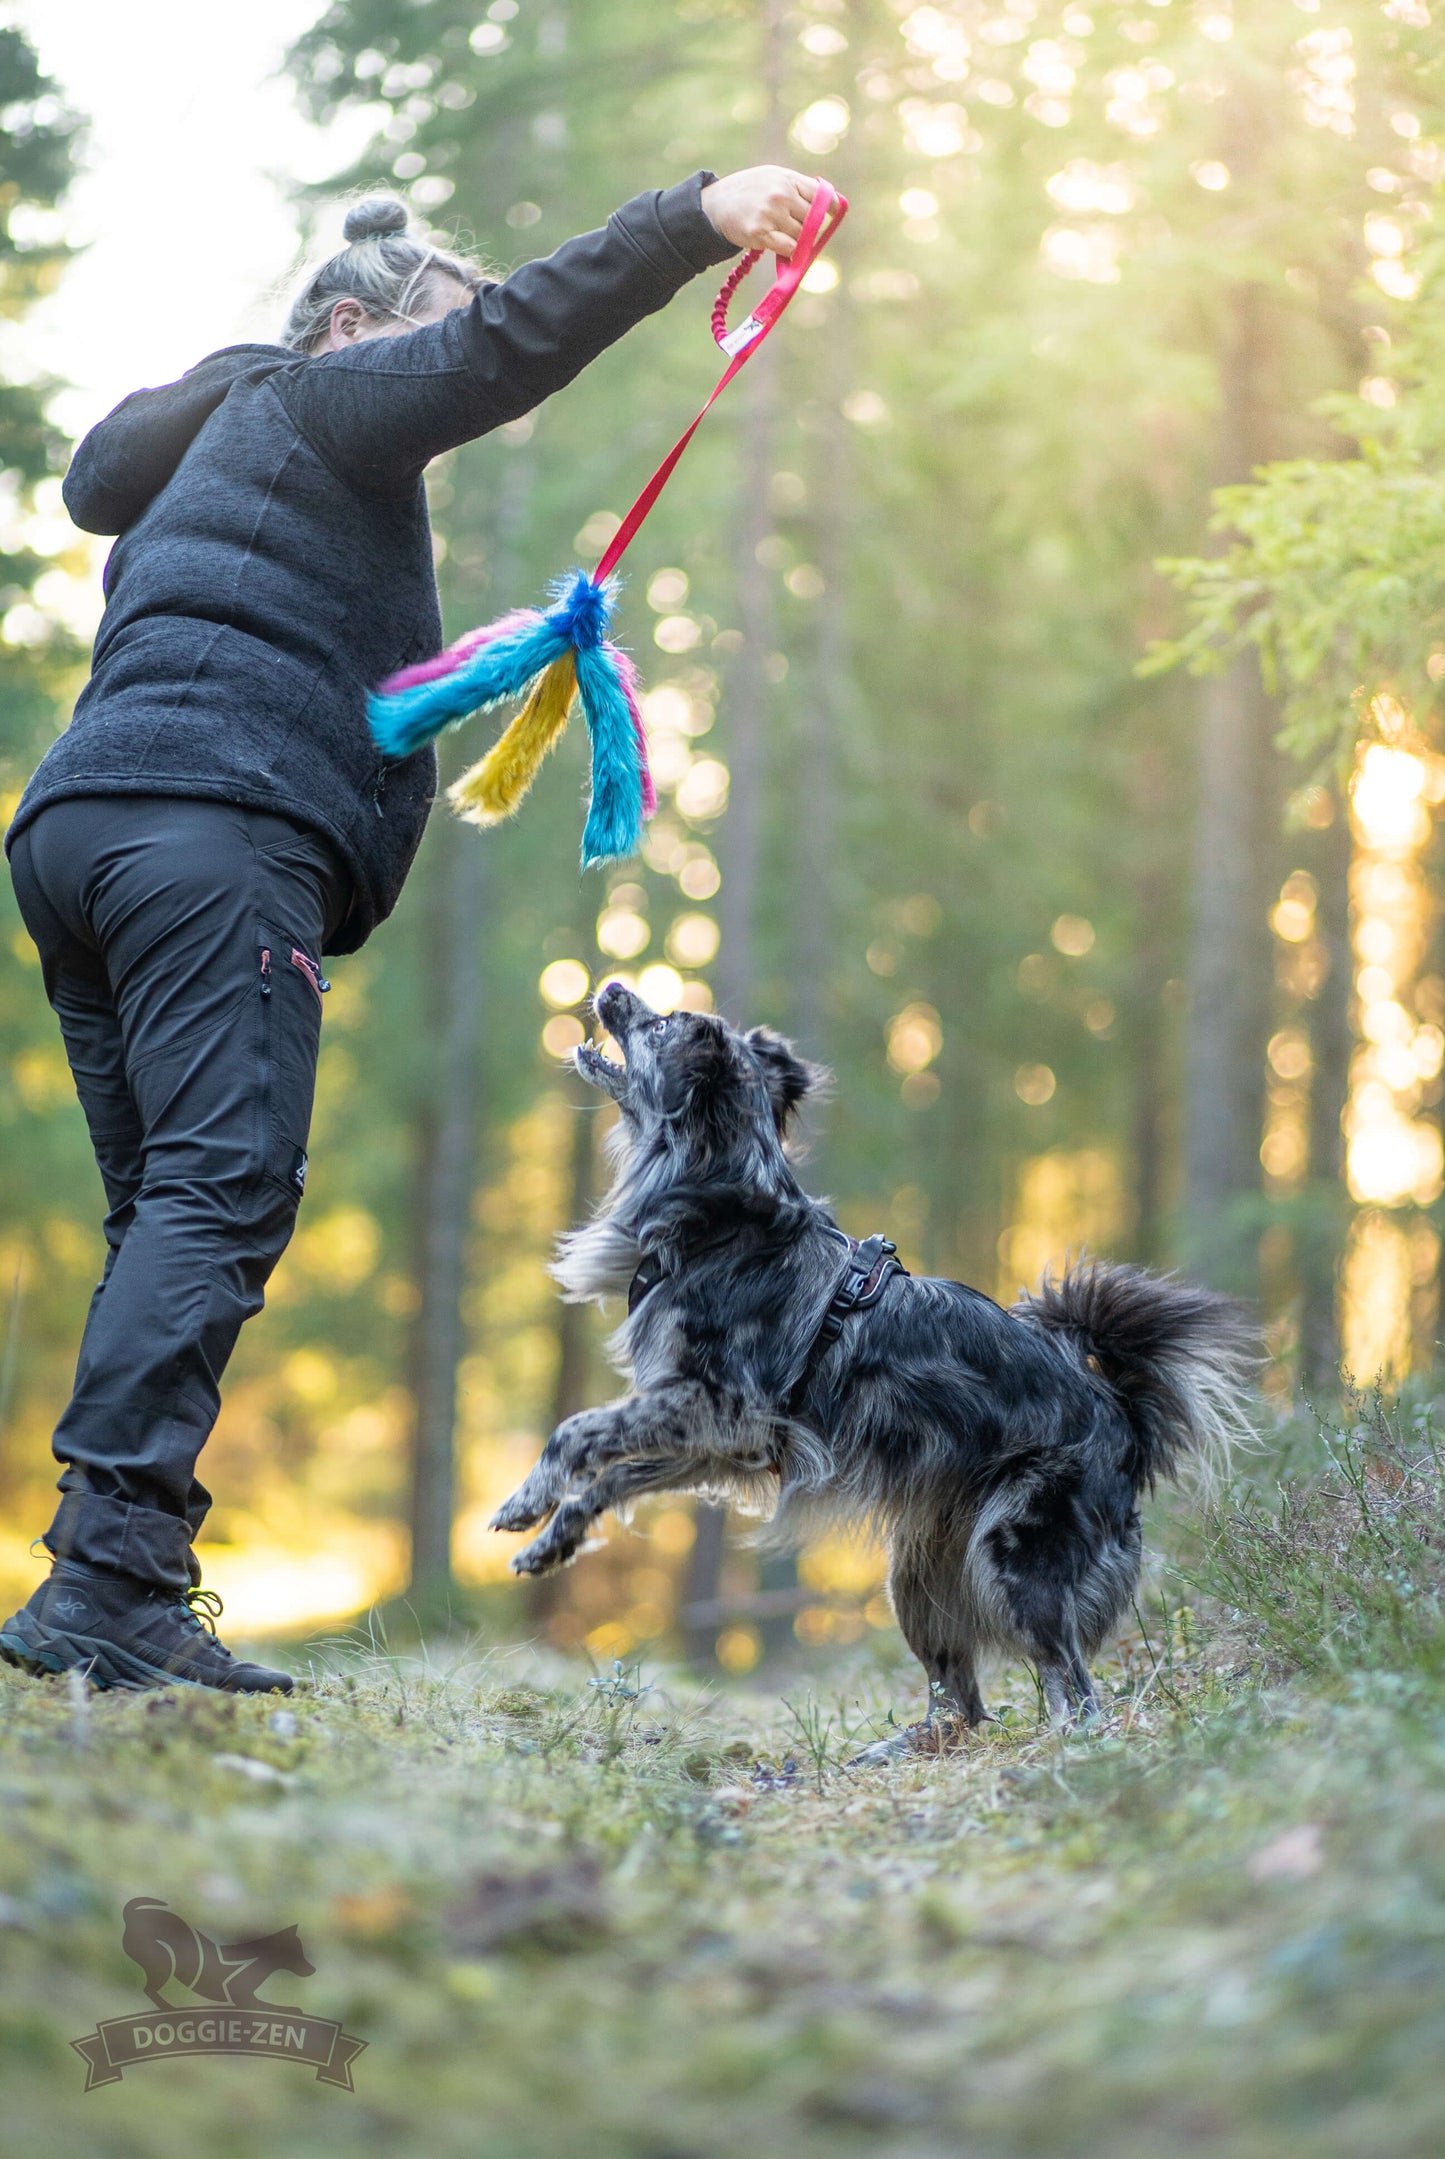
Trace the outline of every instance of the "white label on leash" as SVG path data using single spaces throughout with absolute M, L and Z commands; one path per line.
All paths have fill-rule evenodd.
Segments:
M 721 350 L 730 357 L 734 357 L 748 346 L 761 332 L 764 326 L 755 315 L 750 315 L 719 340 Z

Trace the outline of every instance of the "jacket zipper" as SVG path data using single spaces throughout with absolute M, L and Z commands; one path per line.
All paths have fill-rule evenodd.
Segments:
M 259 957 L 259 984 L 262 1003 L 262 1018 L 257 1097 L 258 1119 L 257 1143 L 260 1172 L 264 1173 L 270 1158 L 271 1144 L 272 1082 L 271 1072 L 272 1058 L 270 1001 L 272 994 L 272 954 L 269 946 L 262 946 Z

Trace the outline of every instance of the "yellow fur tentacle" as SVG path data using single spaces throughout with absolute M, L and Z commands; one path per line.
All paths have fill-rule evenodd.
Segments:
M 523 705 L 489 753 L 448 788 L 448 799 L 459 817 L 480 826 L 490 826 L 511 816 L 524 798 L 544 760 L 565 729 L 577 687 L 575 654 L 568 650 L 539 676 Z

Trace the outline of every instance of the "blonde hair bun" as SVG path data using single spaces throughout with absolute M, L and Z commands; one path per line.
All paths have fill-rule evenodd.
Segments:
M 434 296 L 440 298 L 449 282 L 471 294 L 493 279 L 477 261 L 438 248 L 424 236 L 409 231 L 406 205 L 393 195 L 376 194 L 352 203 L 343 222 L 346 245 L 308 274 L 290 306 L 280 340 L 291 350 L 310 355 L 324 346 L 333 309 L 339 300 L 354 299 L 370 317 L 407 321 Z
M 344 238 L 350 244 L 370 238 L 401 233 L 407 229 L 409 214 L 404 203 L 394 196 L 372 195 L 354 204 L 347 212 L 343 227 Z

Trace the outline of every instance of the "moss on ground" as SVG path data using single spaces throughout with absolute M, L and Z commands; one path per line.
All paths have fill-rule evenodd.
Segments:
M 1282 1506 L 1264 1466 L 1152 1618 L 1100 1667 L 1109 1709 L 1099 1729 L 1062 1738 L 1038 1730 L 1033 1683 L 1014 1673 L 990 1690 L 1009 1714 L 957 1752 L 864 1771 L 845 1766 L 862 1741 L 917 1710 L 914 1670 L 891 1645 L 796 1687 L 708 1694 L 663 1671 L 589 1675 L 516 1652 L 450 1654 L 445 1668 L 364 1648 L 328 1648 L 291 1704 L 188 1693 L 96 1698 L 0 1670 L 0 2151 L 155 2155 L 489 2154 L 489 2159 L 879 2153 L 892 2159 L 1202 2152 L 1272 2159 L 1439 2154 L 1445 2023 L 1445 1700 L 1440 1681 L 1440 1485 L 1428 1412 L 1386 1419 L 1363 1412 L 1296 1473 Z M 157 1896 L 222 1941 L 296 1922 L 316 1973 L 266 1988 L 366 2039 L 349 2096 L 295 2064 L 253 2060 L 154 2061 L 88 2096 L 71 2040 L 146 2005 L 120 1941 L 122 1904 Z

